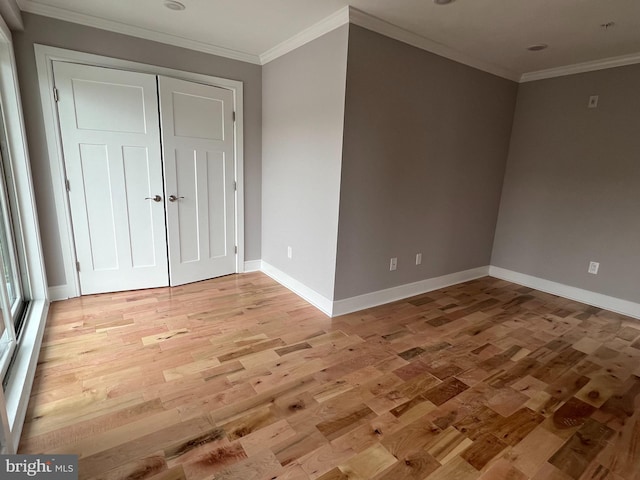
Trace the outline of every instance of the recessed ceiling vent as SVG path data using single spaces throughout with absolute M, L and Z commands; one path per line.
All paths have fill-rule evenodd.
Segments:
M 186 9 L 186 6 L 182 3 L 178 1 L 172 0 L 167 0 L 164 2 L 164 6 L 169 9 L 175 11 L 181 11 Z
M 549 47 L 548 46 L 547 44 L 535 44 L 528 47 L 527 46 L 527 50 L 536 52 L 539 51 L 544 50 Z

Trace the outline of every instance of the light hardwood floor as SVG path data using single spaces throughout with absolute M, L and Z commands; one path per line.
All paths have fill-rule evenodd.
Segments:
M 181 287 L 91 296 L 53 303 L 19 452 L 79 454 L 81 479 L 217 479 L 254 480 L 315 479 L 416 479 L 497 480 L 640 479 L 640 322 L 598 309 L 488 277 L 331 320 L 260 272 L 226 277 Z

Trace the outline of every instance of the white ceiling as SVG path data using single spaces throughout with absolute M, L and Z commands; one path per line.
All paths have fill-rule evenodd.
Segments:
M 519 79 L 522 74 L 621 56 L 633 56 L 633 61 L 640 61 L 640 0 L 456 0 L 448 5 L 438 6 L 431 0 L 182 0 L 187 7 L 185 11 L 175 12 L 163 6 L 164 0 L 17 0 L 22 10 L 92 25 L 147 37 L 258 63 L 264 53 L 349 5 L 412 33 L 412 38 L 424 39 L 423 45 L 440 46 L 452 53 L 451 58 L 470 59 L 469 63 L 510 78 Z M 537 43 L 547 43 L 549 48 L 540 52 L 529 52 L 525 47 Z M 614 21 L 616 26 L 606 29 L 599 25 Z

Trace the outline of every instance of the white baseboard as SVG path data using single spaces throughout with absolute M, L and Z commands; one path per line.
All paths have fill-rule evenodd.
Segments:
M 424 280 L 387 289 L 369 293 L 333 302 L 333 316 L 341 315 L 365 309 L 400 300 L 456 284 L 476 279 L 485 276 L 489 275 L 489 266 L 481 267 Z
M 262 261 L 260 260 L 252 260 L 250 261 L 245 261 L 244 264 L 244 273 L 254 272 L 262 270 L 261 269 Z
M 304 299 L 330 317 L 342 315 L 400 300 L 482 277 L 488 275 L 548 293 L 632 317 L 640 320 L 640 304 L 521 273 L 494 266 L 485 266 L 437 277 L 336 301 L 332 301 L 273 266 L 261 260 L 252 260 L 244 263 L 245 273 L 261 271 Z M 68 285 L 48 287 L 49 300 L 53 301 L 71 298 Z
M 332 313 L 333 302 L 307 286 L 271 265 L 263 261 L 261 263 L 261 271 L 308 302 L 310 303 L 327 315 L 331 317 Z
M 331 317 L 354 312 L 418 295 L 424 293 L 489 275 L 489 265 L 421 281 L 361 295 L 337 301 L 332 301 L 276 268 L 262 260 L 260 270 L 282 285 L 298 295 L 316 307 L 324 313 Z
M 48 297 L 50 301 L 64 300 L 76 295 L 69 295 L 69 289 L 67 285 L 61 285 L 57 286 L 48 287 Z
M 640 304 L 563 284 L 494 266 L 489 267 L 490 276 L 515 283 L 548 293 L 625 315 L 638 319 L 640 319 Z

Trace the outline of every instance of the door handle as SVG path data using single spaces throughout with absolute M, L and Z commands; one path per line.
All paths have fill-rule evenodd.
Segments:
M 170 195 L 168 199 L 169 199 L 170 202 L 174 202 L 180 199 L 184 199 L 184 196 L 182 196 Z
M 146 200 L 153 200 L 155 202 L 160 202 L 162 201 L 162 197 L 160 195 L 156 195 L 153 197 L 145 197 Z

